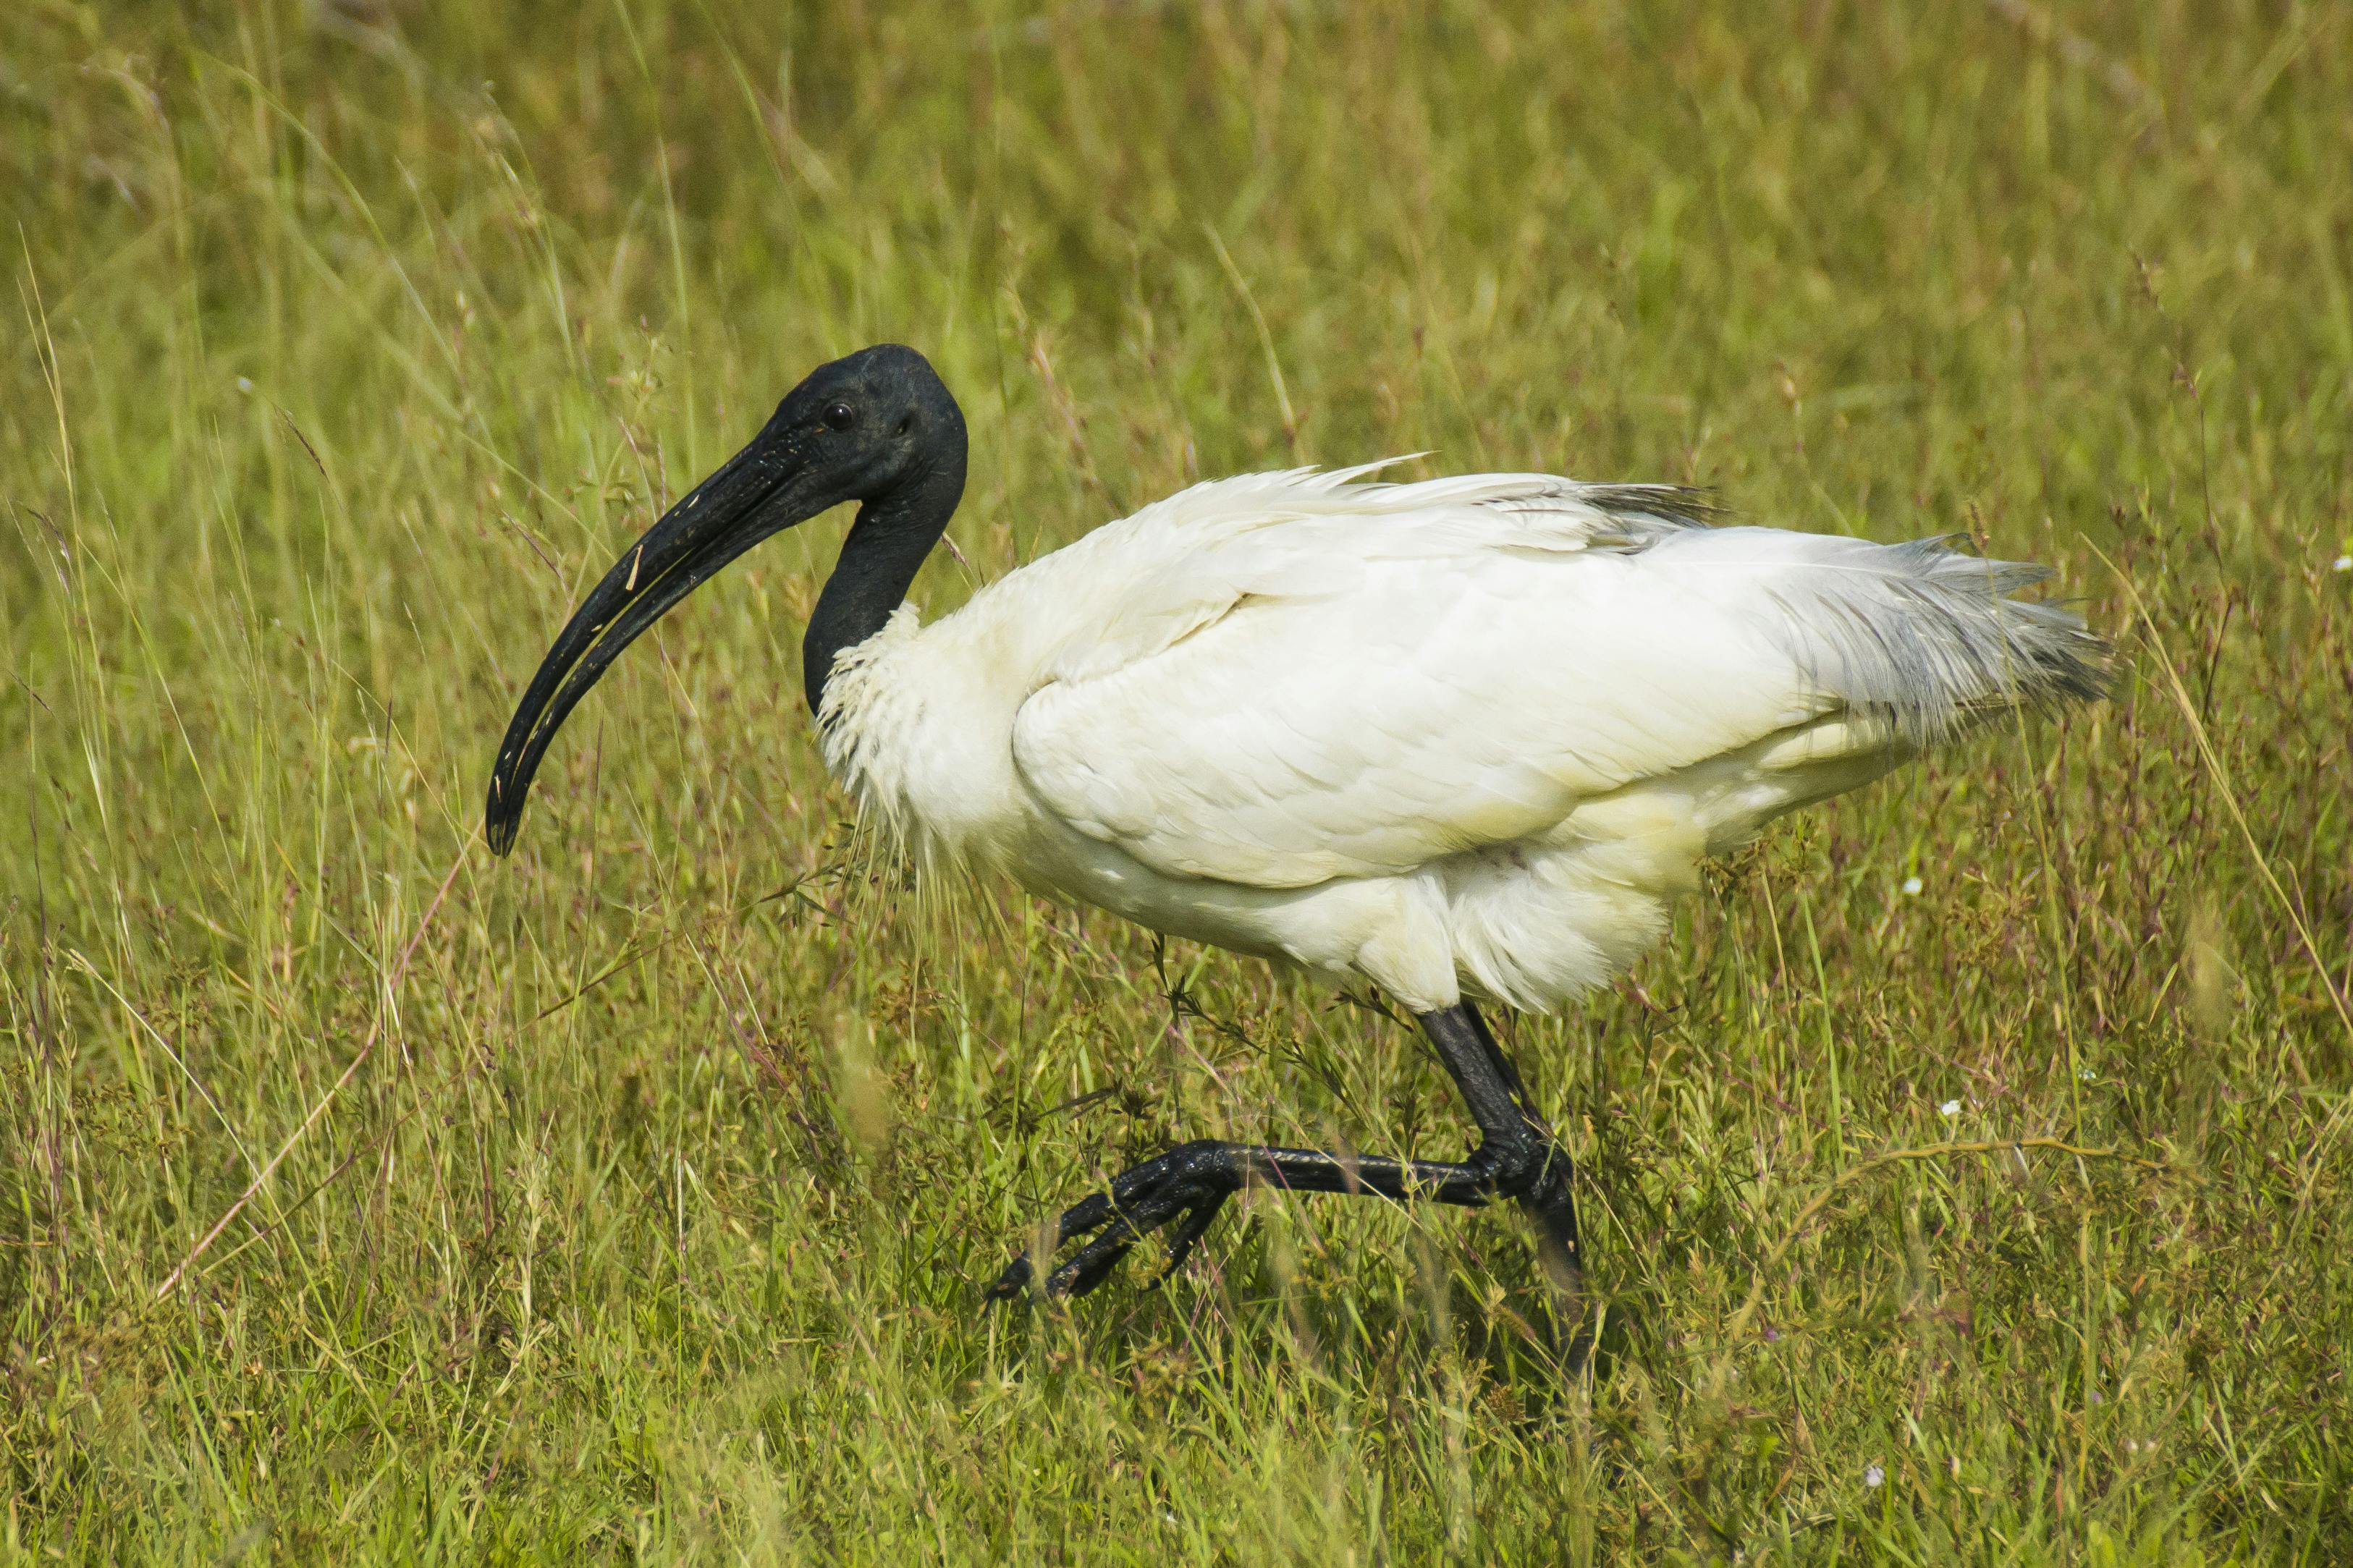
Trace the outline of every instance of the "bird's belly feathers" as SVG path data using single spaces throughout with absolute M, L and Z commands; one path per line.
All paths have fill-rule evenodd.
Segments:
M 1726 755 L 1583 802 L 1550 831 L 1526 840 L 1468 852 L 1440 863 L 1451 949 L 1462 984 L 1480 994 L 1525 1010 L 1546 1011 L 1618 975 L 1665 933 L 1677 899 L 1696 888 L 1703 860 L 1741 847 L 1778 816 L 1878 778 L 1908 754 L 1883 725 L 1858 725 L 1833 718 L 1794 727 Z
M 1059 901 L 1095 906 L 1161 932 L 1291 963 L 1337 982 L 1361 975 L 1418 1012 L 1451 1005 L 1467 990 L 1523 1009 L 1546 1011 L 1615 976 L 1665 932 L 1675 896 L 1694 884 L 1706 836 L 1685 826 L 1660 820 L 1630 837 L 1492 846 L 1397 876 L 1341 879 L 1303 889 L 1271 890 L 1160 874 L 1111 847 L 1063 829 L 1019 861 L 1018 878 L 1031 891 Z

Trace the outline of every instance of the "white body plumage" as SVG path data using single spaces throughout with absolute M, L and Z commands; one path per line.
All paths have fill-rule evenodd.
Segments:
M 1419 1014 L 1472 995 L 1545 1011 L 1620 973 L 1660 936 L 1703 858 L 1736 847 L 1780 814 L 1872 780 L 1977 715 L 2094 691 L 2098 646 L 2066 612 L 2009 596 L 2042 572 L 1957 554 L 1931 540 L 1899 546 L 1758 528 L 1708 527 L 1687 493 L 1664 487 L 1584 485 L 1542 475 L 1480 475 L 1400 485 L 1363 482 L 1366 469 L 1253 475 L 1195 486 L 1013 573 L 929 626 L 908 606 L 837 661 L 821 713 L 828 763 L 884 828 L 931 858 L 1007 872 L 1039 895 L 1103 908 L 1158 931 L 1376 984 Z

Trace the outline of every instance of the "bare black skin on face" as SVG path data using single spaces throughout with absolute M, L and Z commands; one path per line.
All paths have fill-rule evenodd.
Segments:
M 532 777 L 560 725 L 623 648 L 693 589 L 761 541 L 849 500 L 862 503 L 811 617 L 804 641 L 804 689 L 814 714 L 838 653 L 871 637 L 897 606 L 955 510 L 964 488 L 967 449 L 965 422 L 957 404 L 923 355 L 910 347 L 883 343 L 820 366 L 786 395 L 758 436 L 672 508 L 630 548 L 581 603 L 531 680 L 501 744 L 486 803 L 486 837 L 497 855 L 512 847 Z

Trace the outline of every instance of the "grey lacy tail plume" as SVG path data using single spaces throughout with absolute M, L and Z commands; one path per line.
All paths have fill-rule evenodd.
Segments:
M 1976 719 L 2013 708 L 2052 709 L 2105 695 L 2109 647 L 2067 608 L 2010 596 L 2052 575 L 2040 565 L 1980 559 L 1955 552 L 1940 536 L 1889 546 L 1854 540 L 1778 586 L 1776 595 L 1794 624 L 1807 628 L 1799 654 L 1827 688 L 1841 694 L 1859 713 L 1889 721 L 1909 742 L 1924 744 L 1945 737 Z

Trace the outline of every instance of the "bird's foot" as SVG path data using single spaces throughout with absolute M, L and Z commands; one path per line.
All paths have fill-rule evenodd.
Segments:
M 1064 1244 L 1088 1237 L 1073 1255 L 1044 1277 L 1042 1294 L 1082 1296 L 1098 1288 L 1134 1246 L 1154 1232 L 1172 1224 L 1164 1267 L 1150 1283 L 1161 1283 L 1182 1265 L 1228 1198 L 1246 1183 L 1249 1173 L 1243 1151 L 1234 1145 L 1206 1140 L 1180 1145 L 1123 1173 L 1113 1181 L 1107 1193 L 1097 1193 L 1063 1211 L 1041 1252 L 1049 1265 Z M 1030 1289 L 1038 1271 L 1027 1250 L 1006 1268 L 986 1294 L 991 1301 L 1015 1298 Z

